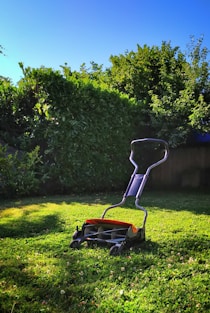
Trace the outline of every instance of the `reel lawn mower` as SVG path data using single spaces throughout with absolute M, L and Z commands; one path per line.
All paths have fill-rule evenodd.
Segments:
M 162 163 L 165 162 L 168 157 L 169 151 L 168 144 L 165 140 L 150 138 L 144 138 L 131 141 L 131 151 L 129 159 L 134 167 L 134 170 L 131 176 L 126 190 L 120 203 L 112 205 L 105 209 L 100 219 L 99 218 L 87 219 L 80 230 L 78 225 L 75 232 L 73 235 L 73 239 L 70 244 L 70 248 L 76 248 L 78 249 L 83 242 L 87 242 L 89 245 L 93 243 L 104 243 L 111 246 L 109 254 L 112 255 L 120 255 L 124 248 L 130 247 L 138 243 L 145 241 L 145 227 L 148 213 L 146 209 L 140 205 L 139 201 L 150 173 L 153 168 L 158 166 Z M 136 208 L 144 212 L 143 222 L 141 227 L 137 227 L 130 223 L 112 219 L 104 218 L 109 210 L 123 205 L 128 197 L 135 197 L 135 204 Z M 134 159 L 134 155 L 137 149 L 136 147 L 145 144 L 153 146 L 153 150 L 148 154 L 147 152 L 147 158 L 151 159 L 155 149 L 161 151 L 161 156 L 158 157 L 158 160 L 152 161 L 145 169 L 143 174 L 138 173 L 139 167 Z

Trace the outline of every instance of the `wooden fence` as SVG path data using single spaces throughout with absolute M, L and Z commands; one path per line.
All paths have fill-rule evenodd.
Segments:
M 156 168 L 152 170 L 151 175 L 150 182 L 150 186 L 157 188 L 177 188 L 181 189 L 187 188 L 202 189 L 206 189 L 210 191 L 210 147 L 208 144 L 207 146 L 185 147 L 179 147 L 179 148 L 170 150 L 170 153 L 167 161 Z

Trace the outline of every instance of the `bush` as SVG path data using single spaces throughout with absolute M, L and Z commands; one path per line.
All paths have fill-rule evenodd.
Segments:
M 109 190 L 120 186 L 125 181 L 126 173 L 126 169 L 125 164 L 128 159 L 129 149 L 129 143 L 133 136 L 132 119 L 132 112 L 133 108 L 130 101 L 125 97 L 121 97 L 116 93 L 96 88 L 91 85 L 80 82 L 80 88 L 69 80 L 72 95 L 65 101 L 61 104 L 57 102 L 57 106 L 49 110 L 51 121 L 47 128 L 45 133 L 47 145 L 47 149 L 45 149 L 45 157 L 46 161 L 45 165 L 48 176 L 62 188 L 61 192 L 78 191 Z
M 7 151 L 7 146 L 0 145 L 0 194 L 6 197 L 24 196 L 26 195 L 33 194 L 37 191 L 39 186 L 38 171 L 37 165 L 40 163 L 39 149 L 37 146 L 32 152 L 20 152 L 16 151 L 13 155 L 12 153 L 8 154 Z
M 77 78 L 70 72 L 64 77 L 61 72 L 46 68 L 34 69 L 26 68 L 25 76 L 18 85 L 18 97 L 16 103 L 17 119 L 21 108 L 25 107 L 22 114 L 27 122 L 25 128 L 21 127 L 19 137 L 14 137 L 15 145 L 19 140 L 19 148 L 29 151 L 39 144 L 43 162 L 43 170 L 48 179 L 42 187 L 41 192 L 52 193 L 63 193 L 75 191 L 110 190 L 118 188 L 123 185 L 127 177 L 126 164 L 129 164 L 128 159 L 130 141 L 134 136 L 135 123 L 133 123 L 136 108 L 132 100 L 116 91 L 110 91 L 104 86 L 94 85 L 89 79 Z

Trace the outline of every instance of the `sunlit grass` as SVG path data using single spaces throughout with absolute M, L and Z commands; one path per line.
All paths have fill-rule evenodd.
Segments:
M 69 244 L 76 226 L 81 226 L 87 218 L 100 217 L 104 209 L 112 203 L 119 203 L 120 195 L 101 195 L 58 197 L 26 199 L 10 202 L 2 202 L 0 209 L 0 247 L 1 251 L 0 268 L 0 313 L 7 313 L 14 312 L 25 313 L 50 312 L 54 313 L 107 312 L 173 313 L 181 312 L 198 313 L 210 311 L 209 298 L 209 232 L 210 195 L 203 194 L 161 193 L 145 193 L 142 199 L 142 204 L 147 208 L 149 213 L 146 228 L 147 241 L 139 247 L 134 247 L 124 252 L 120 257 L 109 257 L 109 249 L 102 247 L 89 248 L 85 244 L 78 250 L 69 250 Z M 137 226 L 141 226 L 143 216 L 141 211 L 135 209 L 131 200 L 122 208 L 116 208 L 108 212 L 108 217 L 130 222 Z

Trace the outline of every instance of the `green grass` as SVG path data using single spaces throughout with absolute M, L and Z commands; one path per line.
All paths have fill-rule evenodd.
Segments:
M 187 312 L 191 313 L 210 312 L 209 281 L 209 232 L 210 195 L 204 194 L 180 193 L 146 193 L 142 196 L 142 203 L 148 210 L 149 215 L 146 226 L 147 241 L 138 247 L 127 250 L 121 256 L 109 257 L 109 248 L 103 247 L 88 248 L 85 244 L 78 250 L 73 250 L 68 247 L 77 224 L 81 227 L 86 218 L 100 217 L 106 207 L 121 200 L 120 195 L 102 195 L 58 197 L 25 199 L 13 201 L 5 201 L 0 203 L 0 247 L 1 251 L 0 266 L 0 313 L 34 313 L 43 312 L 58 313 L 103 312 L 170 313 Z M 130 200 L 123 208 L 117 208 L 109 211 L 107 217 L 131 222 L 137 226 L 141 226 L 142 220 L 142 213 L 134 208 Z

